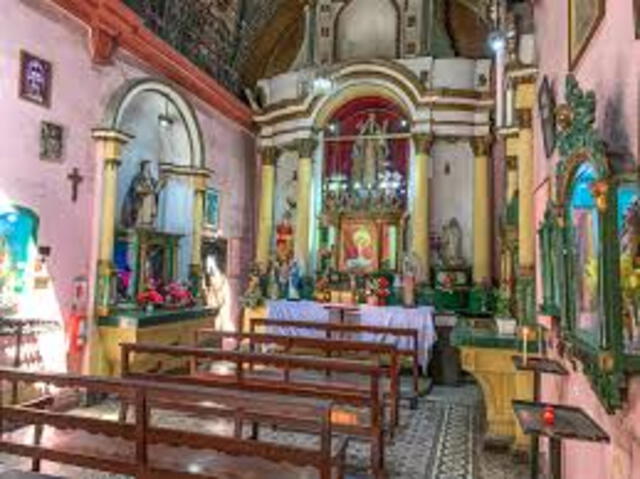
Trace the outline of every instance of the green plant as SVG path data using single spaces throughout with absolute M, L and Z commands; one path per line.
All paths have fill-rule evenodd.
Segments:
M 501 289 L 497 289 L 495 293 L 495 316 L 503 318 L 507 318 L 512 316 L 511 307 L 511 300 L 509 296 L 505 291 Z

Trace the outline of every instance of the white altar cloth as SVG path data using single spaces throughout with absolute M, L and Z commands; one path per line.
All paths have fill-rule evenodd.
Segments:
M 405 308 L 401 306 L 379 306 L 359 305 L 359 324 L 366 325 L 416 329 L 418 333 L 419 363 L 424 367 L 427 365 L 431 348 L 436 340 L 436 336 L 433 318 L 434 309 L 428 306 L 413 308 Z M 272 319 L 329 322 L 330 312 L 324 304 L 311 301 L 291 301 L 279 300 L 267 302 L 267 317 Z M 363 333 L 359 335 L 361 341 L 386 343 L 393 344 L 402 349 L 412 349 L 411 338 L 381 334 Z M 282 327 L 269 327 L 268 332 L 273 334 L 288 335 L 297 335 L 325 337 L 323 332 L 317 330 L 305 331 L 301 329 Z

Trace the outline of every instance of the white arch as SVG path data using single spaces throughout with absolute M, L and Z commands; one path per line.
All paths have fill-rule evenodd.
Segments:
M 205 168 L 205 152 L 201 129 L 194 110 L 192 106 L 183 95 L 174 89 L 170 84 L 155 78 L 145 78 L 127 81 L 112 95 L 107 106 L 103 120 L 102 128 L 117 130 L 121 129 L 123 112 L 136 96 L 144 92 L 154 92 L 164 97 L 174 105 L 187 131 L 190 149 L 190 166 L 200 168 Z
M 329 120 L 334 112 L 349 101 L 357 98 L 361 98 L 367 96 L 377 96 L 385 98 L 391 101 L 401 107 L 411 121 L 416 121 L 418 114 L 416 106 L 410 97 L 403 90 L 393 83 L 380 79 L 368 79 L 365 81 L 353 79 L 339 84 L 337 89 L 330 95 L 323 97 L 315 106 L 310 116 L 314 119 L 314 126 L 317 128 L 323 128 Z

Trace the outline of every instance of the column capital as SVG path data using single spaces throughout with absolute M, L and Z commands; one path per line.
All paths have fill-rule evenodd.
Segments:
M 470 140 L 470 144 L 475 156 L 487 156 L 491 145 L 494 139 L 490 136 L 481 136 L 479 137 L 472 137 Z
M 135 137 L 119 130 L 97 128 L 92 130 L 92 137 L 98 146 L 100 153 L 100 157 L 104 162 L 106 164 L 113 164 L 118 165 L 120 161 L 122 147 Z
M 521 108 L 516 111 L 517 116 L 518 126 L 521 129 L 532 129 L 532 110 L 529 108 Z
M 294 145 L 295 150 L 299 153 L 299 158 L 304 159 L 312 158 L 313 154 L 318 146 L 318 140 L 314 138 L 307 138 L 305 139 L 301 139 L 295 140 Z
M 281 151 L 280 147 L 274 146 L 265 146 L 260 148 L 260 154 L 262 162 L 262 165 L 267 166 L 275 166 L 276 163 Z
M 429 155 L 432 146 L 434 138 L 432 134 L 426 133 L 412 133 L 412 139 L 414 143 L 416 154 L 422 154 Z

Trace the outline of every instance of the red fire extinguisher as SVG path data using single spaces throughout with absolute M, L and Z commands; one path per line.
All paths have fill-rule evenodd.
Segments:
M 82 353 L 87 340 L 87 319 L 86 315 L 87 297 L 87 280 L 85 276 L 74 278 L 74 288 L 69 321 L 69 353 L 74 356 Z

